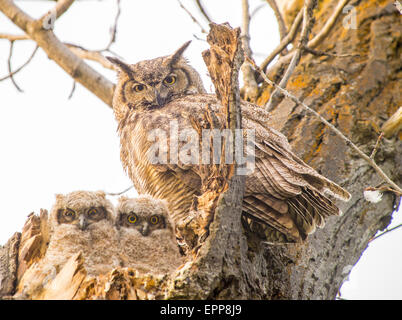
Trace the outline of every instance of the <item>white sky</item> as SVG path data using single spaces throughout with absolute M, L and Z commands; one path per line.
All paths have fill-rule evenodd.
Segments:
M 4 244 L 14 232 L 20 231 L 28 214 L 41 208 L 51 209 L 55 193 L 66 193 L 76 190 L 104 190 L 108 192 L 120 192 L 132 184 L 122 169 L 119 157 L 119 142 L 112 110 L 78 83 L 71 101 L 67 99 L 73 84 L 73 80 L 40 49 L 31 63 L 14 77 L 25 93 L 18 93 L 9 80 L 0 82 L 0 214 L 2 218 L 0 226 L 0 244 Z M 138 1 L 122 0 L 121 13 L 118 28 L 117 41 L 111 48 L 127 61 L 133 63 L 141 60 L 169 54 L 191 38 L 193 42 L 184 54 L 202 75 L 208 91 L 210 84 L 200 52 L 208 48 L 206 42 L 194 39 L 193 35 L 204 38 L 199 28 L 180 7 L 177 1 L 156 0 Z M 398 245 L 402 242 L 402 228 L 371 243 L 350 275 L 350 280 L 342 287 L 342 297 L 348 299 L 402 299 L 402 251 Z M 109 42 L 109 28 L 113 24 L 116 8 L 112 0 L 75 2 L 67 13 L 56 22 L 55 32 L 62 41 L 74 43 L 89 49 L 101 49 Z M 264 6 L 255 16 L 251 24 L 251 46 L 257 62 L 273 49 L 279 40 L 275 17 L 268 6 Z M 241 0 L 204 0 L 205 6 L 213 20 L 219 23 L 228 21 L 234 27 L 240 26 L 241 17 Z M 34 43 L 27 41 L 19 41 L 14 44 L 13 67 L 16 68 L 26 61 L 34 48 Z M 53 6 L 53 2 L 32 1 L 17 1 L 18 5 L 33 17 L 39 17 Z M 7 73 L 8 41 L 0 40 L 0 78 Z M 22 33 L 0 12 L 0 33 Z M 183 4 L 207 27 L 206 23 L 195 8 L 194 1 L 182 0 Z M 112 71 L 103 69 L 95 63 L 89 63 L 114 82 L 115 76 Z M 250 0 L 251 11 L 264 2 L 260 0 Z M 401 213 L 395 215 L 393 225 L 402 223 Z M 136 194 L 132 189 L 127 195 Z

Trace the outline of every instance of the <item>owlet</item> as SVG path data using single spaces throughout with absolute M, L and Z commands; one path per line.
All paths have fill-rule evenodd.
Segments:
M 118 228 L 120 242 L 121 256 L 124 266 L 133 268 L 143 273 L 164 274 L 172 272 L 180 266 L 183 262 L 175 236 L 174 231 L 174 227 L 171 221 L 168 213 L 168 209 L 164 201 L 155 199 L 148 195 L 142 195 L 136 198 L 121 197 L 117 208 L 116 227 Z

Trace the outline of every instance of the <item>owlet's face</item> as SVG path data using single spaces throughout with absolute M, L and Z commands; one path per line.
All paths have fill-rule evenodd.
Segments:
M 137 230 L 141 235 L 146 236 L 159 229 L 166 229 L 168 226 L 167 209 L 165 205 L 162 201 L 146 196 L 140 196 L 137 198 L 121 198 L 117 211 L 117 216 L 116 223 L 117 227 L 131 228 Z
M 166 229 L 165 219 L 163 215 L 157 214 L 152 214 L 137 213 L 133 211 L 128 212 L 124 212 L 120 214 L 120 225 L 126 227 L 135 229 L 144 236 L 150 235 L 154 230 L 161 229 Z
M 68 207 L 59 209 L 57 212 L 57 220 L 59 224 L 69 224 L 77 226 L 78 229 L 84 230 L 90 225 L 95 222 L 100 221 L 107 218 L 106 209 L 101 206 L 100 207 L 80 208 Z
M 116 58 L 107 57 L 119 70 L 117 87 L 115 91 L 114 108 L 126 108 L 119 111 L 122 112 L 132 110 L 138 111 L 158 109 L 165 105 L 176 98 L 188 94 L 205 92 L 199 74 L 182 58 L 182 54 L 189 44 L 189 42 L 184 45 L 172 55 L 149 60 L 142 61 L 135 64 L 127 64 Z
M 104 192 L 100 191 L 93 192 L 91 191 L 75 191 L 65 195 L 56 195 L 56 202 L 52 210 L 51 216 L 51 220 L 54 226 L 65 224 L 73 225 L 81 230 L 85 230 L 94 223 L 104 220 L 113 220 L 114 210 L 112 205 L 109 200 L 106 199 Z

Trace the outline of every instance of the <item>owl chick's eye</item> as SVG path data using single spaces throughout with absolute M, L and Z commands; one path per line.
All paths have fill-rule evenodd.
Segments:
M 176 76 L 172 75 L 171 76 L 167 76 L 163 81 L 164 84 L 167 85 L 173 85 L 176 81 Z
M 149 220 L 151 224 L 156 225 L 159 221 L 159 217 L 154 215 L 155 216 L 151 216 Z
M 127 220 L 130 224 L 134 224 L 136 223 L 138 219 L 136 215 L 133 213 L 132 213 L 127 216 Z
M 140 92 L 144 90 L 145 88 L 146 87 L 142 84 L 137 84 L 133 86 L 133 90 L 136 92 Z
M 64 210 L 63 215 L 66 219 L 71 221 L 75 219 L 76 215 L 76 212 L 73 210 L 68 208 Z
M 88 210 L 88 216 L 91 217 L 96 217 L 98 214 L 98 210 L 96 208 L 92 208 Z

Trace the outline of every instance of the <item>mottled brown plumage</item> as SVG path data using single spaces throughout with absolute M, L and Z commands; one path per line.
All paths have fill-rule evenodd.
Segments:
M 220 105 L 215 96 L 206 93 L 198 74 L 181 56 L 188 43 L 172 55 L 139 62 L 133 65 L 128 65 L 116 59 L 111 59 L 120 69 L 113 105 L 121 142 L 121 158 L 123 165 L 139 193 L 147 193 L 157 198 L 167 200 L 173 218 L 176 223 L 186 217 L 192 205 L 194 197 L 200 195 L 201 185 L 200 166 L 181 162 L 172 164 L 169 157 L 167 163 L 152 164 L 149 158 L 154 141 L 149 141 L 149 133 L 153 130 L 164 130 L 167 134 L 167 142 L 169 142 L 172 119 L 177 126 L 178 132 L 193 128 L 194 122 L 203 122 L 206 109 L 212 110 L 218 122 L 224 123 L 225 119 L 219 112 Z M 323 227 L 326 217 L 340 214 L 339 210 L 324 194 L 328 194 L 344 200 L 349 199 L 349 193 L 333 182 L 320 175 L 292 152 L 287 140 L 283 135 L 267 125 L 268 114 L 260 107 L 243 101 L 241 105 L 242 111 L 242 126 L 246 129 L 255 129 L 255 170 L 247 176 L 243 207 L 243 219 L 245 226 L 271 240 L 286 241 L 299 241 L 303 239 L 317 227 Z M 175 79 L 174 84 L 168 84 L 166 80 L 174 75 Z M 186 143 L 179 141 L 179 148 Z M 138 93 L 138 85 L 143 86 Z M 170 155 L 169 148 L 166 153 Z
M 174 272 L 183 262 L 176 239 L 173 225 L 168 214 L 168 210 L 165 201 L 156 199 L 148 195 L 141 195 L 135 198 L 120 197 L 116 212 L 117 212 L 116 225 L 118 231 L 121 251 L 120 255 L 123 266 L 130 267 L 135 269 L 143 273 L 164 274 Z

